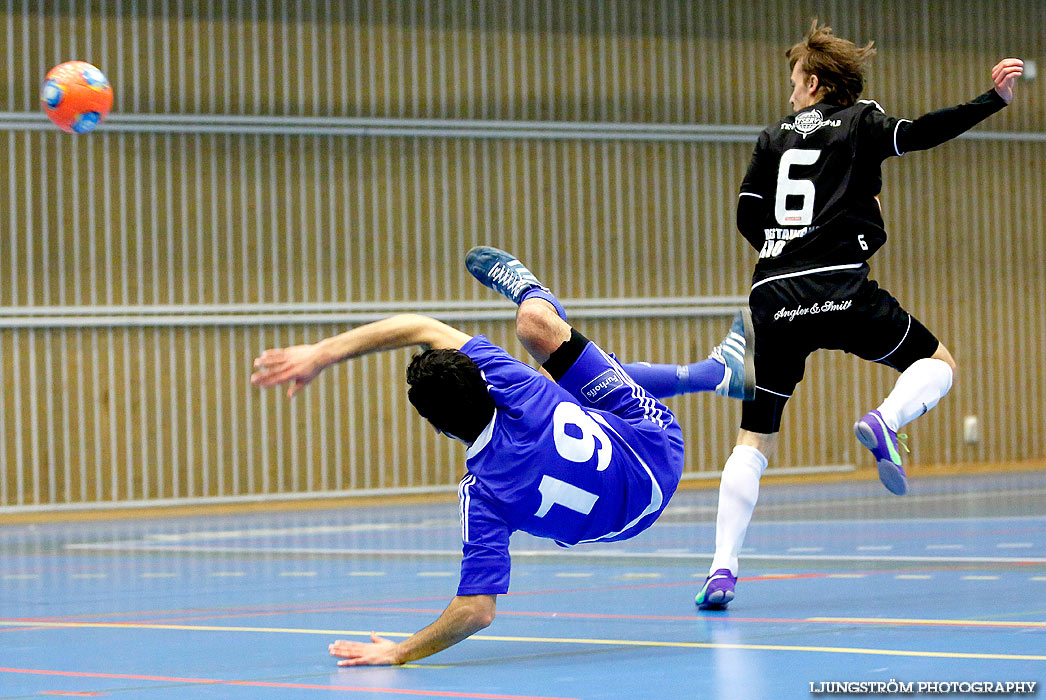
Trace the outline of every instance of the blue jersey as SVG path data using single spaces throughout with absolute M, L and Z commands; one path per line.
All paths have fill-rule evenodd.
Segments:
M 683 446 L 680 428 L 672 413 L 631 381 L 615 360 L 590 343 L 575 364 L 557 384 L 480 336 L 475 337 L 461 348 L 480 368 L 496 407 L 494 417 L 466 453 L 467 474 L 459 485 L 463 547 L 463 559 L 458 595 L 507 593 L 509 583 L 509 535 L 517 529 L 569 546 L 584 542 L 611 541 L 633 537 L 654 522 L 674 492 L 682 472 Z

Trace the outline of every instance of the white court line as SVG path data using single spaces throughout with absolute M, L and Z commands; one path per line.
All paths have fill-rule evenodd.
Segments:
M 998 548 L 1008 548 L 1012 549 L 1025 548 L 1030 548 L 1034 546 L 1034 543 L 1022 542 L 1016 543 L 1000 543 L 995 546 Z
M 969 575 L 961 577 L 964 580 L 972 580 L 976 581 L 987 580 L 997 580 L 1001 577 L 994 575 Z
M 911 574 L 902 574 L 894 576 L 895 579 L 904 580 L 917 580 L 930 579 L 933 577 L 931 575 Z
M 287 572 L 282 572 L 278 575 L 285 577 L 315 577 L 318 573 L 315 571 L 289 571 Z
M 895 556 L 879 555 L 815 555 L 767 555 L 751 555 L 749 559 L 773 560 L 818 561 L 878 562 L 946 562 L 969 563 L 1046 563 L 1046 557 L 999 557 L 977 556 L 919 556 L 899 555 Z M 712 554 L 694 556 L 712 557 Z
M 1001 497 L 1018 496 L 1046 495 L 1046 488 L 1030 488 L 963 493 L 914 495 L 910 493 L 904 496 L 904 503 L 944 501 L 996 499 Z M 759 503 L 760 512 L 777 509 L 820 508 L 854 505 L 866 505 L 871 501 L 883 500 L 870 493 L 868 497 L 784 503 Z M 952 521 L 1033 520 L 1041 520 L 1043 516 L 987 516 L 989 517 L 899 518 L 898 522 Z M 664 511 L 665 515 L 693 513 L 704 514 L 715 510 L 715 506 L 681 506 L 671 506 Z M 841 520 L 775 521 L 759 520 L 763 523 L 790 523 L 807 522 L 811 523 L 830 522 L 868 522 L 868 519 L 839 519 Z
M 145 572 L 140 575 L 141 578 L 148 579 L 156 579 L 173 578 L 178 576 L 178 574 L 167 572 Z
M 355 572 L 351 572 L 347 575 L 358 577 L 375 577 L 386 576 L 385 572 L 379 571 L 359 571 Z
M 212 530 L 165 534 L 161 533 L 146 535 L 136 542 L 179 543 L 194 541 L 247 538 L 253 540 L 300 535 L 316 535 L 379 532 L 394 530 L 406 531 L 435 527 L 458 528 L 460 524 L 457 519 L 428 518 L 410 522 L 380 522 L 335 526 L 305 526 L 278 528 L 240 528 L 232 530 Z M 958 517 L 925 518 L 853 519 L 783 519 L 779 520 L 759 519 L 752 526 L 856 524 L 866 524 L 870 522 L 886 522 L 890 524 L 963 522 L 991 522 L 1046 521 L 1043 516 L 989 516 L 964 518 Z M 695 512 L 702 514 L 716 512 L 715 506 L 679 506 L 665 510 L 665 515 Z M 702 521 L 669 522 L 660 520 L 655 527 L 691 527 L 695 524 L 713 525 Z M 796 504 L 760 504 L 760 513 L 776 507 L 792 507 Z M 846 501 L 818 502 L 818 508 L 827 505 L 845 505 Z M 71 549 L 89 547 L 91 544 L 71 544 L 65 546 Z M 910 502 L 917 497 L 905 496 L 905 503 Z M 1025 491 L 1013 491 L 1014 494 L 1025 494 Z M 1001 496 L 1007 492 L 991 492 Z
M 241 577 L 245 576 L 245 572 L 235 571 L 220 571 L 216 572 L 212 572 L 209 576 L 216 577 Z
M 78 574 L 72 574 L 71 577 L 73 579 L 102 579 L 107 578 L 107 574 L 101 573 L 82 573 Z
M 957 550 L 964 549 L 966 545 L 960 544 L 933 544 L 929 545 L 926 545 L 925 550 Z
M 866 525 L 870 523 L 895 525 L 949 523 L 998 523 L 1044 521 L 1044 516 L 995 516 L 977 517 L 964 518 L 957 517 L 881 518 L 822 518 L 814 519 L 802 518 L 760 519 L 751 523 L 751 527 L 760 526 L 812 526 L 849 524 L 858 525 Z M 707 513 L 694 513 L 700 516 L 714 516 L 712 521 L 702 517 L 684 520 L 658 520 L 653 527 L 692 527 L 696 525 L 715 526 L 714 517 L 717 509 L 711 506 Z M 820 509 L 832 504 L 819 504 Z
M 893 545 L 878 545 L 874 546 L 858 546 L 856 551 L 889 551 L 893 549 Z
M 33 580 L 39 578 L 39 574 L 6 574 L 3 576 L 3 580 Z
M 253 528 L 229 530 L 214 530 L 180 533 L 146 535 L 142 540 L 134 540 L 123 543 L 83 543 L 66 545 L 66 550 L 133 549 L 125 544 L 135 544 L 133 551 L 208 551 L 201 549 L 176 549 L 161 546 L 150 548 L 146 543 L 181 543 L 191 541 L 246 538 L 255 540 L 267 537 L 284 537 L 294 535 L 318 535 L 409 530 L 437 526 L 458 528 L 458 521 L 451 519 L 428 518 L 412 522 L 382 522 L 337 526 L 306 526 L 279 528 Z M 1042 516 L 991 516 L 968 518 L 951 517 L 935 518 L 900 518 L 886 520 L 891 524 L 961 522 L 993 522 L 1044 521 Z M 865 519 L 772 520 L 759 519 L 753 526 L 824 525 L 849 523 L 866 524 L 873 521 Z M 666 514 L 694 512 L 715 512 L 714 506 L 680 506 L 666 510 Z M 920 499 L 931 500 L 946 498 L 967 498 L 966 494 L 939 494 L 920 497 L 910 495 L 905 497 L 906 502 Z M 326 548 L 304 548 L 300 549 L 274 549 L 266 551 L 288 551 L 323 554 L 345 551 Z M 657 522 L 654 527 L 692 527 L 695 522 Z M 1001 492 L 984 492 L 990 495 L 1025 494 L 1037 491 L 1033 489 Z M 763 513 L 777 506 L 792 507 L 806 504 L 760 504 Z M 1000 548 L 1024 548 L 1034 546 L 1030 543 L 998 544 Z M 841 501 L 831 501 L 830 505 L 842 505 L 867 501 L 867 499 L 850 499 Z M 251 548 L 215 548 L 210 551 L 258 551 Z M 934 549 L 961 548 L 963 545 L 930 545 Z M 667 549 L 662 553 L 673 553 Z
M 374 532 L 383 532 L 393 530 L 411 530 L 419 528 L 430 528 L 436 526 L 459 527 L 459 520 L 443 519 L 427 519 L 413 522 L 381 522 L 336 526 L 303 526 L 280 528 L 244 528 L 232 530 L 211 530 L 180 533 L 146 535 L 143 539 L 160 542 L 184 542 L 198 540 L 225 539 L 260 539 L 264 537 L 282 537 L 294 535 L 317 535 Z
M 304 554 L 375 555 L 412 557 L 439 556 L 461 558 L 461 549 L 362 549 L 344 548 L 187 546 L 166 546 L 118 542 L 68 545 L 67 549 L 99 551 L 152 551 L 194 553 Z M 750 554 L 745 557 L 752 560 L 788 561 L 906 562 L 1046 563 L 1046 557 L 941 556 L 816 554 Z M 697 552 L 686 554 L 643 552 L 629 552 L 618 549 L 606 550 L 596 548 L 588 550 L 519 550 L 511 552 L 513 557 L 592 559 L 636 559 L 697 560 L 713 558 L 712 552 Z
M 450 577 L 455 575 L 455 572 L 439 571 L 420 571 L 422 572 L 417 572 L 416 576 L 423 577 Z
M 825 547 L 791 547 L 787 551 L 793 553 L 820 552 L 824 551 Z

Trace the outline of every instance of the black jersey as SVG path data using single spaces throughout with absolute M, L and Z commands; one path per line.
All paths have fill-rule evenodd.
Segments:
M 887 240 L 877 197 L 881 189 L 881 162 L 890 155 L 899 155 L 894 139 L 899 119 L 888 116 L 874 101 L 861 101 L 847 108 L 821 102 L 784 118 L 762 132 L 741 188 L 740 196 L 761 198 L 763 221 L 743 231 L 751 244 L 760 251 L 755 277 L 826 266 L 863 263 Z
M 878 196 L 882 186 L 881 165 L 886 158 L 930 147 L 952 138 L 1006 105 L 993 89 L 969 103 L 927 114 L 914 121 L 888 116 L 876 101 L 862 100 L 847 108 L 822 102 L 780 119 L 761 133 L 740 190 L 738 210 L 738 229 L 760 253 L 753 281 L 792 272 L 844 266 L 859 268 L 887 241 Z

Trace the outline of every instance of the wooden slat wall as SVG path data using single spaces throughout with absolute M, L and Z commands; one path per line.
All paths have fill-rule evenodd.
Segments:
M 1004 55 L 1037 56 L 1046 9 L 1039 0 L 882 0 L 742 0 L 726 3 L 715 0 L 514 0 L 299 0 L 51 0 L 47 2 L 8 0 L 0 4 L 0 27 L 10 64 L 0 79 L 0 110 L 36 110 L 39 84 L 49 66 L 74 56 L 103 66 L 116 87 L 116 108 L 124 112 L 191 113 L 765 124 L 787 110 L 788 70 L 782 52 L 802 35 L 814 15 L 832 24 L 838 34 L 859 42 L 874 40 L 881 51 L 868 78 L 868 92 L 893 112 L 915 114 L 972 97 L 972 92 L 990 87 L 989 68 Z M 994 126 L 1044 131 L 1042 91 L 1028 89 L 1021 108 L 999 118 Z
M 555 140 L 151 134 L 105 132 L 85 137 L 25 130 L 0 133 L 0 307 L 491 299 L 459 264 L 469 246 L 486 241 L 518 252 L 565 298 L 744 295 L 754 256 L 733 231 L 734 198 L 751 144 Z M 41 77 L 52 64 L 75 56 L 101 65 L 113 82 L 118 112 L 734 124 L 765 124 L 787 110 L 787 49 L 816 14 L 856 41 L 875 39 L 880 50 L 865 91 L 891 112 L 910 116 L 972 97 L 990 86 L 989 69 L 1004 54 L 1036 58 L 1046 21 L 1042 2 L 751 2 L 265 2 L 142 0 L 31 3 L 0 1 L 0 112 L 36 111 Z M 455 482 L 462 456 L 456 446 L 435 438 L 402 397 L 405 352 L 337 368 L 292 404 L 246 386 L 250 359 L 261 347 L 318 339 L 340 327 L 290 325 L 252 328 L 0 329 L 0 506 L 440 485 Z M 892 241 L 873 261 L 876 277 L 948 344 L 960 364 L 955 389 L 936 411 L 913 426 L 916 463 L 1004 460 L 1046 456 L 1046 391 L 1041 377 L 1046 343 L 1043 141 L 963 141 L 887 163 L 883 201 Z M 820 354 L 788 411 L 778 466 L 868 463 L 849 432 L 852 419 L 879 401 L 893 383 L 891 372 L 835 354 Z M 716 318 L 584 321 L 581 329 L 628 360 L 695 359 L 717 342 L 727 320 Z M 689 439 L 691 473 L 716 471 L 732 445 L 740 408 L 708 396 L 674 400 Z M 1015 104 L 983 128 L 1020 134 L 1046 132 L 1040 83 L 1024 82 Z M 522 353 L 505 323 L 466 325 Z M 965 415 L 979 415 L 985 436 L 979 445 L 964 445 L 960 428 Z

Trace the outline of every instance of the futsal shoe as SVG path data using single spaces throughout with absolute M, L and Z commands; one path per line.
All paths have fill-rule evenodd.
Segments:
M 536 288 L 548 291 L 533 274 L 517 259 L 509 253 L 493 247 L 479 246 L 471 249 L 466 256 L 466 269 L 483 285 L 501 294 L 517 305 L 521 303 L 526 292 Z
M 734 599 L 737 577 L 732 575 L 729 569 L 722 568 L 717 570 L 706 579 L 703 587 L 695 598 L 695 603 L 700 610 L 721 610 L 726 609 L 728 603 Z
M 715 391 L 717 395 L 748 401 L 755 398 L 756 382 L 754 363 L 754 330 L 750 310 L 745 306 L 739 310 L 727 335 L 721 343 L 713 349 L 709 357 L 723 363 L 725 367 L 723 380 L 716 386 Z
M 856 437 L 862 445 L 871 451 L 876 460 L 881 483 L 891 492 L 898 495 L 906 495 L 908 488 L 907 476 L 902 464 L 898 446 L 909 452 L 905 442 L 907 435 L 897 433 L 888 427 L 878 410 L 873 410 L 857 421 L 854 426 Z

